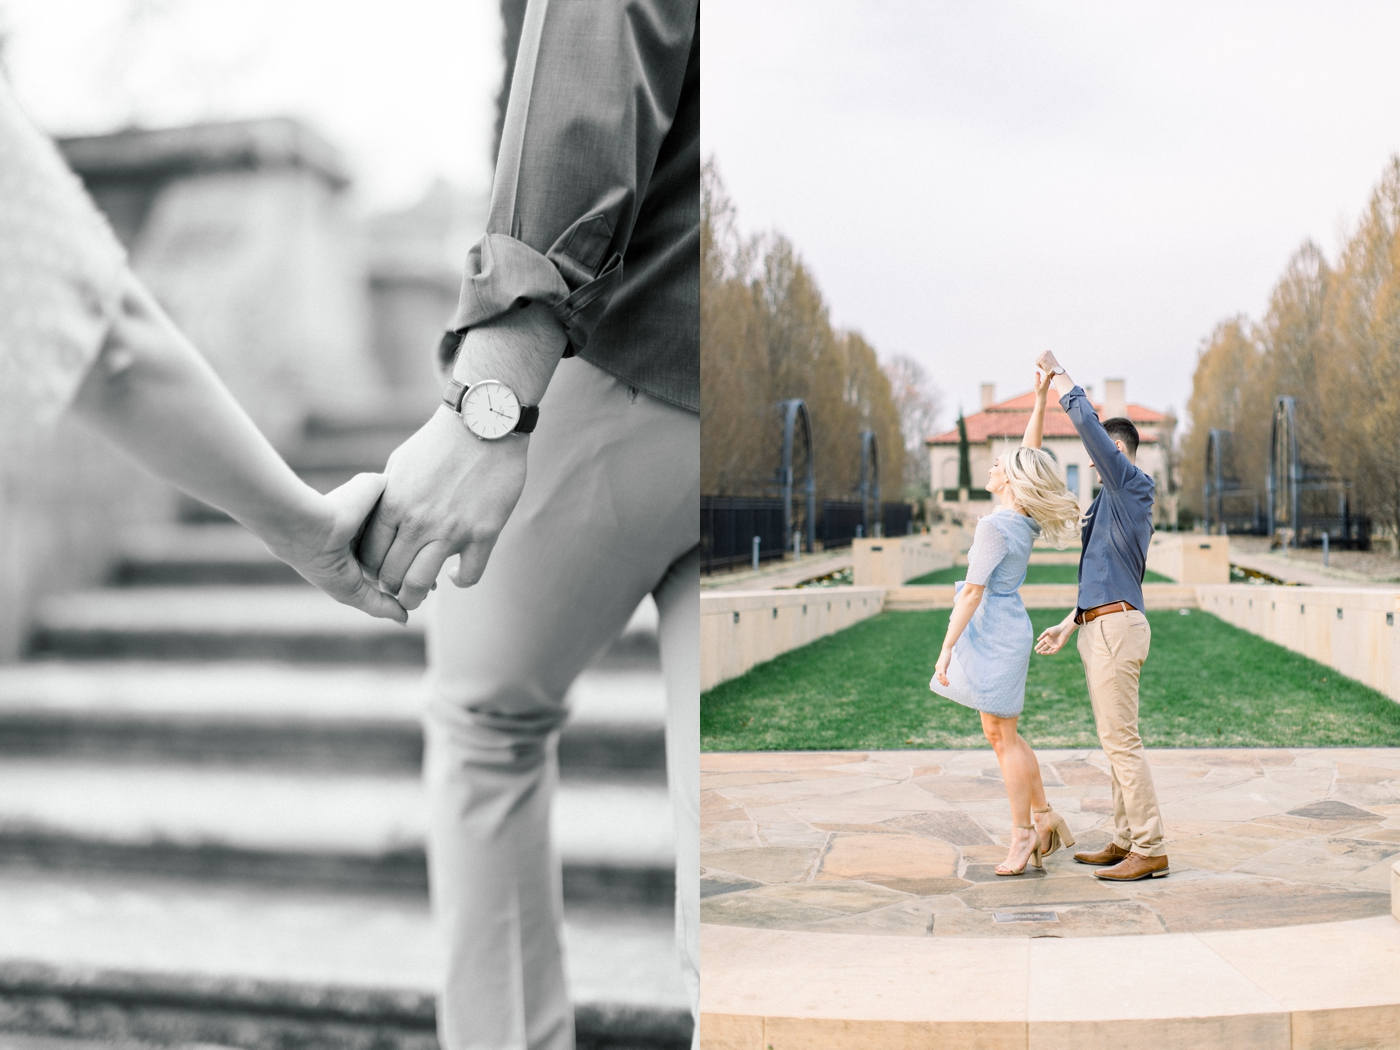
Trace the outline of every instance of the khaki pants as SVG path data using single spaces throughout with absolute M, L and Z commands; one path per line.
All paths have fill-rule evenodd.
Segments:
M 1078 629 L 1078 647 L 1085 669 L 1089 695 L 1101 745 L 1109 761 L 1114 813 L 1114 844 L 1144 856 L 1153 857 L 1165 854 L 1164 830 L 1151 772 L 1147 763 L 1138 729 L 1140 671 L 1150 649 L 1150 629 L 1146 616 L 1138 610 L 1101 615 Z
M 562 361 L 543 400 L 524 490 L 478 585 L 460 590 L 444 580 L 431 601 L 425 773 L 430 801 L 430 886 L 434 912 L 450 947 L 446 985 L 439 1002 L 439 1041 L 446 1050 L 574 1050 L 573 1012 L 566 990 L 561 944 L 562 902 L 560 868 L 549 835 L 550 803 L 557 780 L 556 733 L 568 716 L 563 697 L 577 674 L 619 633 L 644 595 L 653 594 L 660 613 L 659 638 L 667 698 L 666 753 L 677 846 L 676 928 L 683 975 L 694 1007 L 698 1006 L 699 816 L 699 416 L 641 394 L 585 361 Z

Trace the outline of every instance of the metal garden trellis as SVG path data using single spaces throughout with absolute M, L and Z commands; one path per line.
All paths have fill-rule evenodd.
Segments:
M 779 470 L 779 480 L 782 490 L 785 536 L 791 536 L 793 532 L 794 460 L 794 443 L 799 420 L 806 454 L 805 500 L 806 504 L 805 525 L 805 549 L 809 553 L 815 550 L 816 492 L 811 424 L 807 407 L 802 399 L 788 399 L 778 403 L 783 419 L 782 461 Z

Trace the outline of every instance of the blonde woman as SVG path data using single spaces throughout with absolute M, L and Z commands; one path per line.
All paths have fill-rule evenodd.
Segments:
M 1001 500 L 996 511 L 978 521 L 965 580 L 957 586 L 953 612 L 930 685 L 933 692 L 980 711 L 984 732 L 998 758 L 1009 799 L 1014 831 L 1007 860 L 995 869 L 996 875 L 1021 875 L 1029 862 L 1039 868 L 1043 857 L 1075 842 L 1063 818 L 1048 806 L 1035 752 L 1017 732 L 1017 720 L 1023 708 L 1027 670 L 1034 639 L 1032 626 L 1019 595 L 1035 536 L 1041 534 L 1061 548 L 1078 533 L 1079 508 L 1059 475 L 1052 457 L 1040 447 L 1051 374 L 1037 373 L 1035 404 L 1021 445 L 993 462 L 986 488 Z

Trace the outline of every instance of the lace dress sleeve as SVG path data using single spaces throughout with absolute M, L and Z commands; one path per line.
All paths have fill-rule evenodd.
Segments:
M 968 553 L 968 570 L 965 578 L 966 584 L 985 586 L 993 573 L 1008 552 L 1008 546 L 1005 536 L 988 516 L 979 521 L 974 536 L 974 542 Z

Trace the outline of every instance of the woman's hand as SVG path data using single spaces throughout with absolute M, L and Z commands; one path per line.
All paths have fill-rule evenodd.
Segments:
M 289 564 L 308 581 L 339 602 L 352 606 L 372 616 L 407 623 L 408 613 L 394 598 L 380 591 L 366 576 L 353 552 L 367 519 L 383 492 L 385 481 L 384 474 L 361 473 L 327 495 L 315 497 L 323 518 L 285 537 L 262 537 L 273 554 Z
M 935 670 L 935 677 L 940 684 L 945 687 L 949 687 L 949 681 L 946 673 L 951 660 L 952 650 L 950 646 L 945 646 L 941 649 Z
M 1048 403 L 1048 393 L 1053 376 L 1049 371 L 1038 370 L 1034 381 L 1035 401 L 1022 442 L 1023 447 L 1034 448 L 1041 448 L 1045 413 Z

